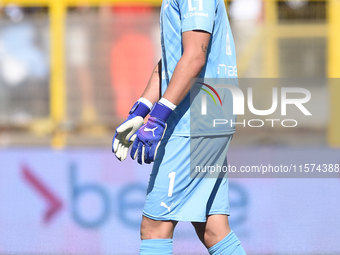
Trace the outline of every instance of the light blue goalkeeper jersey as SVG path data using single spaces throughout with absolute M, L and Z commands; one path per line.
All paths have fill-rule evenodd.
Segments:
M 163 0 L 160 18 L 160 26 L 162 53 L 162 93 L 163 95 L 170 81 L 176 66 L 181 57 L 183 52 L 182 39 L 182 33 L 186 31 L 197 30 L 203 30 L 211 33 L 211 38 L 207 53 L 207 61 L 199 77 L 206 79 L 227 78 L 229 84 L 237 85 L 237 79 L 236 59 L 235 48 L 229 22 L 227 17 L 226 8 L 223 0 Z M 190 95 L 187 95 L 185 99 L 180 103 L 170 117 L 167 122 L 168 127 L 166 135 L 186 136 L 228 134 L 235 132 L 235 128 L 230 125 L 221 125 L 217 127 L 207 130 L 203 127 L 190 127 L 193 117 L 190 122 Z M 225 118 L 235 120 L 235 116 L 232 113 L 232 95 L 224 89 L 215 89 L 221 100 L 221 105 L 223 104 L 225 109 L 224 114 Z M 222 118 L 218 111 L 212 110 L 213 99 L 208 96 L 207 101 L 209 111 L 205 118 L 208 118 L 207 123 L 212 123 L 214 118 Z M 215 84 L 208 84 L 213 87 Z M 198 117 L 200 117 L 197 111 Z

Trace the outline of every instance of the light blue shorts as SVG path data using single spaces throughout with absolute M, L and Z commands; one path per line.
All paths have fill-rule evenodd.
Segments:
M 150 177 L 144 209 L 143 215 L 154 220 L 169 220 L 199 222 L 206 222 L 206 215 L 219 214 L 224 214 L 229 215 L 230 211 L 228 189 L 228 180 L 224 174 L 212 175 L 208 172 L 200 172 L 199 178 L 190 178 L 190 172 L 197 171 L 197 166 L 227 166 L 227 161 L 226 157 L 232 135 L 223 135 L 225 136 L 193 137 L 185 137 L 173 136 L 163 139 L 159 148 L 157 154 Z

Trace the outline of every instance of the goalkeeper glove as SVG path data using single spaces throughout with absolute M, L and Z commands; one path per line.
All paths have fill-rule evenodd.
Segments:
M 174 110 L 176 106 L 167 100 L 163 98 L 158 102 L 156 103 L 153 109 L 150 113 L 150 116 L 147 122 L 138 130 L 137 135 L 132 147 L 131 152 L 131 156 L 134 160 L 137 158 L 138 163 L 141 164 L 145 163 L 149 164 L 155 160 L 158 148 L 165 133 L 167 126 L 166 122 L 168 118 Z
M 112 145 L 112 150 L 116 157 L 121 161 L 125 160 L 127 156 L 128 150 L 134 140 L 136 136 L 134 135 L 143 124 L 144 123 L 144 119 L 150 111 L 152 104 L 151 102 L 144 98 L 140 98 L 134 105 L 130 111 L 127 119 L 121 125 L 117 127 L 113 140 Z

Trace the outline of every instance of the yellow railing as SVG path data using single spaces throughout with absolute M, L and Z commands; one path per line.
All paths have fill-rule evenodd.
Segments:
M 21 6 L 45 6 L 49 7 L 50 17 L 51 53 L 50 101 L 50 118 L 56 126 L 56 134 L 51 145 L 58 147 L 63 146 L 64 142 L 58 130 L 58 124 L 63 123 L 66 118 L 66 96 L 64 46 L 65 38 L 65 21 L 67 8 L 71 6 L 88 5 L 98 6 L 103 5 L 142 5 L 161 6 L 161 0 L 0 0 L 0 5 L 4 5 L 12 3 Z M 278 55 L 277 38 L 285 36 L 301 37 L 309 35 L 328 37 L 328 59 L 327 74 L 329 78 L 340 78 L 340 0 L 327 0 L 327 15 L 328 25 L 313 26 L 313 28 L 306 27 L 302 30 L 295 27 L 284 25 L 276 26 L 278 14 L 277 13 L 276 2 L 281 0 L 265 0 L 265 19 L 268 26 L 276 29 L 266 29 L 266 50 L 264 58 L 265 63 L 264 68 L 263 77 L 278 77 Z M 340 146 L 340 101 L 338 98 L 340 95 L 340 85 L 335 82 L 329 84 L 330 96 L 330 121 L 328 131 L 328 141 L 331 146 Z M 238 60 L 240 73 L 245 69 L 247 57 Z M 249 51 L 255 52 L 254 47 L 250 47 Z M 312 28 L 312 31 L 306 31 Z M 302 31 L 306 32 L 301 34 Z
M 313 26 L 305 25 L 284 25 L 276 26 L 278 15 L 277 13 L 276 2 L 281 0 L 265 0 L 265 19 L 267 24 L 266 35 L 264 63 L 264 68 L 262 73 L 262 77 L 278 77 L 279 70 L 278 63 L 278 38 L 287 37 L 287 38 L 300 37 L 328 37 L 327 57 L 328 61 L 327 66 L 327 78 L 340 78 L 340 6 L 340 0 L 328 0 L 326 13 L 328 24 L 312 25 Z M 329 79 L 329 90 L 330 100 L 329 104 L 330 108 L 328 130 L 328 144 L 334 147 L 340 147 L 340 82 L 336 79 Z M 253 41 L 249 42 L 250 47 L 248 47 L 249 51 L 244 54 L 245 57 L 238 62 L 239 75 L 245 70 L 251 57 L 248 57 L 255 53 L 256 44 L 259 44 L 259 38 L 254 37 Z M 260 31 L 260 33 L 264 33 L 264 31 Z M 321 1 L 319 0 L 311 0 L 314 1 Z
M 328 21 L 329 25 L 328 40 L 328 78 L 340 78 L 340 17 L 340 0 L 329 0 L 328 5 Z M 340 94 L 340 83 L 335 80 L 331 81 L 329 86 L 330 100 L 330 120 L 328 132 L 328 143 L 332 146 L 340 147 L 340 102 L 339 98 Z
M 61 6 L 69 7 L 82 5 L 94 6 L 105 5 L 145 5 L 160 6 L 162 1 L 160 0 L 2 0 L 0 3 L 5 4 L 16 4 L 20 6 L 50 6 L 54 4 L 58 4 Z
M 67 101 L 66 98 L 65 65 L 65 51 L 64 47 L 65 37 L 65 24 L 67 8 L 69 7 L 83 5 L 92 5 L 96 6 L 103 5 L 143 5 L 160 6 L 162 1 L 160 0 L 135 0 L 131 1 L 127 0 L 0 0 L 0 5 L 14 4 L 25 7 L 38 6 L 46 6 L 49 8 L 50 26 L 50 53 L 51 70 L 50 83 L 50 118 L 55 126 L 55 134 L 52 140 L 52 146 L 56 148 L 64 147 L 65 143 L 65 134 L 59 130 L 58 125 L 64 122 L 66 118 Z

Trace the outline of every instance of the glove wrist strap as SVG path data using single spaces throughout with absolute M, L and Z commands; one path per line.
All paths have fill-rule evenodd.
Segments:
M 159 102 L 157 102 L 154 106 L 151 112 L 150 111 L 150 116 L 154 117 L 163 121 L 166 122 L 169 117 L 173 111 L 173 110 Z
M 130 115 L 133 114 L 137 116 L 140 116 L 144 118 L 147 116 L 150 111 L 150 108 L 145 104 L 139 101 L 137 101 L 132 108 L 129 113 Z

